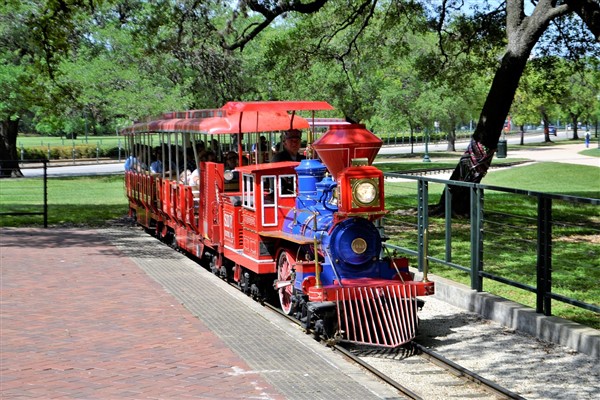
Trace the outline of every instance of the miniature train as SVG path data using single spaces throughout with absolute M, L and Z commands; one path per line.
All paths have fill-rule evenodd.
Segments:
M 329 341 L 344 341 L 386 347 L 395 347 L 414 339 L 418 323 L 417 312 L 420 301 L 417 296 L 433 295 L 434 283 L 426 280 L 414 281 L 407 260 L 386 252 L 382 221 L 385 211 L 383 172 L 371 165 L 383 142 L 362 125 L 328 121 L 329 129 L 314 142 L 316 122 L 315 112 L 334 109 L 326 102 L 302 101 L 268 101 L 264 102 L 230 102 L 220 109 L 168 113 L 155 120 L 135 124 L 123 130 L 131 153 L 124 178 L 130 213 L 140 224 L 165 241 L 208 262 L 213 272 L 236 283 L 241 290 L 258 299 L 278 300 L 284 312 L 299 319 L 305 328 L 319 338 Z M 273 158 L 272 137 L 290 129 L 308 129 L 307 158 L 300 161 L 267 162 Z M 230 170 L 222 161 L 222 146 L 229 146 L 231 155 L 238 158 L 236 167 Z M 201 143 L 212 143 L 217 160 L 203 161 Z M 147 171 L 154 157 L 161 159 L 164 166 L 160 172 Z M 198 181 L 186 180 L 188 174 L 196 174 Z M 198 166 L 198 171 L 192 172 L 186 165 Z M 268 148 L 261 147 L 268 134 Z M 300 117 L 301 112 L 313 117 Z

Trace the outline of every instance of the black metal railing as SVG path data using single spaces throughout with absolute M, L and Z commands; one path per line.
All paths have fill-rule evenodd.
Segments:
M 600 314 L 600 306 L 577 298 L 571 294 L 573 286 L 577 287 L 578 282 L 571 282 L 575 268 L 584 271 L 583 275 L 594 281 L 600 274 L 600 267 L 597 256 L 600 252 L 600 246 L 596 239 L 600 234 L 600 199 L 545 193 L 386 172 L 386 201 L 389 208 L 414 209 L 414 212 L 394 212 L 385 221 L 387 235 L 393 239 L 386 246 L 399 252 L 415 257 L 420 271 L 429 262 L 469 273 L 471 289 L 483 292 L 484 278 L 515 287 L 536 294 L 536 312 L 552 315 L 551 300 L 555 300 Z M 453 216 L 451 208 L 452 194 L 449 185 L 464 187 L 470 191 L 470 215 L 461 218 Z M 429 214 L 429 199 L 440 196 L 445 193 L 442 216 L 432 223 Z M 575 252 L 586 252 L 590 257 L 581 257 Z M 484 205 L 484 189 L 486 193 L 486 202 Z M 514 279 L 515 271 L 520 279 Z

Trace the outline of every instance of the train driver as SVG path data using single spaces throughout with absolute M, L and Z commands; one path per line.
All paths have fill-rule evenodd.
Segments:
M 299 152 L 301 144 L 301 131 L 297 129 L 292 129 L 285 132 L 283 136 L 283 150 L 274 155 L 272 162 L 289 161 L 300 161 L 306 158 Z

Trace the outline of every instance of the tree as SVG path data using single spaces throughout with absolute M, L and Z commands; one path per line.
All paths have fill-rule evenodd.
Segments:
M 0 177 L 13 176 L 23 176 L 18 166 L 16 141 L 20 117 L 37 106 L 52 104 L 53 100 L 46 89 L 50 81 L 54 78 L 57 64 L 69 47 L 69 41 L 73 39 L 72 33 L 74 29 L 73 21 L 80 12 L 94 6 L 94 1 L 85 2 L 75 0 L 67 1 L 23 2 L 13 1 L 0 3 L 0 94 L 0 156 L 2 167 Z
M 551 22 L 563 16 L 575 13 L 580 16 L 597 39 L 600 33 L 600 4 L 595 1 L 546 1 L 542 0 L 537 3 L 531 15 L 526 17 L 523 1 L 506 1 L 506 31 L 507 45 L 493 80 L 486 100 L 481 111 L 478 123 L 469 146 L 449 179 L 476 183 L 480 182 L 487 172 L 497 149 L 503 126 L 527 62 L 533 49 Z M 455 213 L 467 215 L 469 208 L 469 188 L 454 186 L 449 186 L 452 197 L 452 208 Z M 433 212 L 440 212 L 445 201 L 443 196 Z
M 121 124 L 173 109 L 218 107 L 227 100 L 239 97 L 246 87 L 237 56 L 223 50 L 219 43 L 220 36 L 211 31 L 212 11 L 227 15 L 228 6 L 219 3 L 175 2 L 168 0 L 149 2 L 141 0 L 117 1 L 39 0 L 24 3 L 13 1 L 0 4 L 0 89 L 0 160 L 5 160 L 2 171 L 5 176 L 22 176 L 18 168 L 16 143 L 19 121 L 23 115 L 31 115 L 40 128 L 64 129 L 89 123 L 90 131 L 114 132 Z
M 505 15 L 504 31 L 506 42 L 505 50 L 498 65 L 469 147 L 459 162 L 451 178 L 456 180 L 472 182 L 480 182 L 487 172 L 497 147 L 502 130 L 522 74 L 533 49 L 552 23 L 556 22 L 560 32 L 560 19 L 566 16 L 577 15 L 597 40 L 600 35 L 600 4 L 594 0 L 539 0 L 530 15 L 526 15 L 523 0 L 507 0 L 499 8 L 486 12 L 475 11 L 471 20 L 487 30 L 487 25 L 480 22 L 496 19 Z M 328 0 L 320 0 L 303 4 L 298 2 L 272 3 L 259 0 L 246 0 L 243 7 L 252 10 L 262 17 L 259 23 L 253 20 L 241 34 L 237 36 L 227 46 L 232 49 L 242 47 L 277 17 L 287 12 L 313 13 L 320 10 Z M 447 21 L 464 3 L 451 0 L 443 0 L 435 11 L 440 16 L 437 25 L 442 50 L 446 40 L 454 40 L 454 35 L 446 35 Z M 373 12 L 363 10 L 372 10 L 370 1 L 359 2 L 347 20 L 349 25 L 358 20 L 362 26 L 368 24 Z M 454 185 L 451 189 L 453 196 L 452 204 L 454 211 L 462 214 L 467 211 L 469 203 L 468 198 L 469 190 Z M 472 44 L 483 31 L 475 29 L 466 39 L 467 44 Z M 445 201 L 442 197 L 439 206 Z M 460 18 L 467 21 L 463 14 Z M 443 49 L 443 55 L 449 56 Z
M 302 90 L 314 96 L 315 73 L 326 75 L 325 93 L 333 97 L 338 93 L 337 104 L 347 115 L 365 121 L 376 116 L 375 104 L 388 77 L 375 74 L 379 61 L 394 65 L 385 52 L 403 54 L 402 35 L 406 32 L 433 29 L 436 34 L 439 51 L 431 56 L 422 55 L 420 63 L 423 70 L 447 77 L 434 86 L 452 91 L 457 87 L 464 87 L 464 70 L 485 71 L 494 64 L 493 79 L 468 150 L 457 166 L 452 178 L 479 183 L 489 167 L 509 109 L 528 59 L 544 34 L 568 37 L 567 47 L 571 53 L 580 56 L 591 49 L 597 50 L 597 44 L 570 37 L 573 20 L 586 28 L 576 30 L 579 35 L 590 31 L 597 39 L 600 32 L 600 4 L 595 0 L 539 0 L 528 17 L 522 0 L 508 0 L 496 8 L 479 10 L 479 1 L 473 11 L 466 11 L 464 1 L 442 0 L 436 3 L 410 0 L 314 0 L 275 2 L 260 0 L 246 0 L 234 6 L 217 0 L 201 2 L 191 0 L 150 2 L 139 0 L 113 2 L 39 0 L 22 5 L 18 2 L 4 2 L 0 11 L 7 22 L 0 32 L 2 51 L 3 68 L 23 68 L 23 59 L 32 70 L 23 72 L 22 79 L 35 79 L 44 87 L 63 89 L 85 88 L 73 78 L 61 82 L 57 64 L 73 56 L 94 26 L 103 26 L 110 22 L 132 38 L 140 73 L 155 77 L 161 74 L 173 85 L 181 87 L 181 93 L 192 93 L 191 106 L 221 105 L 222 101 L 273 93 L 268 84 L 246 74 L 237 52 L 249 47 L 261 32 L 274 31 L 310 21 L 303 18 L 294 19 L 291 15 L 310 16 L 316 29 L 308 35 L 316 45 L 317 52 L 297 54 L 306 70 L 290 78 L 289 82 L 310 82 L 313 86 L 301 84 Z M 3 138 L 11 146 L 13 136 L 6 133 L 10 123 L 23 113 L 2 105 Z M 459 187 L 453 187 L 453 204 L 469 205 Z M 554 40 L 549 40 L 542 50 L 557 52 Z M 47 100 L 60 91 L 51 90 L 43 95 Z M 19 83 L 20 97 L 27 98 L 27 91 Z M 93 37 L 89 47 L 102 42 Z M 564 24 L 563 17 L 578 16 Z M 11 86 L 12 75 L 2 85 Z M 284 95 L 286 88 L 277 88 L 277 92 Z M 36 99 L 30 105 L 38 105 L 42 100 Z M 346 79 L 335 79 L 336 74 Z M 1 104 L 10 104 L 9 98 Z

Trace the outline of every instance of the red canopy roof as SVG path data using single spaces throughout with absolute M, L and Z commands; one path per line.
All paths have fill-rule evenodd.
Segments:
M 261 132 L 295 129 L 305 129 L 309 128 L 309 124 L 307 120 L 298 116 L 292 116 L 284 112 L 263 112 L 258 111 L 254 112 L 234 113 L 223 117 L 216 117 L 204 119 L 201 123 L 199 127 L 201 131 L 211 134 L 227 134 Z
M 201 110 L 194 110 L 165 113 L 162 118 L 153 121 L 137 123 L 130 127 L 123 129 L 123 134 L 132 134 L 138 132 L 184 132 L 218 134 L 261 132 L 293 129 L 304 129 L 309 128 L 308 120 L 293 114 L 288 114 L 289 111 L 312 110 L 330 110 L 335 109 L 325 101 L 256 101 L 254 102 L 228 102 L 221 109 Z
M 221 109 L 231 112 L 263 111 L 289 111 L 312 110 L 316 111 L 319 110 L 333 110 L 334 108 L 329 103 L 322 101 L 255 101 L 251 102 L 227 102 Z

